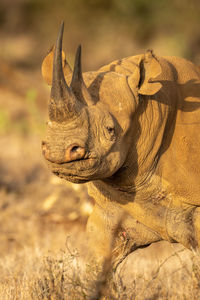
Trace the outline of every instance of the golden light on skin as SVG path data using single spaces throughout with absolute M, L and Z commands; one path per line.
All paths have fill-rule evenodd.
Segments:
M 77 183 L 87 182 L 89 193 L 94 199 L 96 204 L 88 221 L 87 229 L 89 237 L 89 244 L 95 257 L 106 258 L 111 242 L 115 237 L 113 233 L 122 215 L 127 214 L 120 224 L 123 235 L 127 236 L 126 232 L 131 229 L 129 240 L 133 247 L 121 250 L 120 256 L 126 255 L 134 249 L 161 240 L 167 240 L 173 242 L 178 242 L 191 249 L 196 249 L 200 247 L 200 184 L 200 157 L 199 153 L 200 145 L 199 125 L 200 121 L 200 77 L 199 68 L 184 59 L 175 57 L 158 57 L 151 51 L 116 61 L 95 72 L 81 73 L 81 48 L 78 46 L 73 73 L 67 75 L 62 69 L 62 42 L 63 24 L 55 50 L 56 56 L 49 56 L 48 62 L 55 67 L 53 94 L 54 98 L 48 105 L 52 110 L 52 117 L 48 123 L 50 129 L 47 134 L 47 144 L 43 144 L 44 155 L 55 174 L 69 181 Z M 65 79 L 68 75 L 71 79 L 71 84 Z

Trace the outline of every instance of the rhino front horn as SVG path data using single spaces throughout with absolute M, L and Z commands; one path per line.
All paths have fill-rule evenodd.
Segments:
M 53 66 L 53 75 L 51 93 L 51 98 L 49 106 L 49 114 L 50 120 L 54 120 L 58 122 L 66 121 L 67 119 L 71 119 L 74 115 L 78 115 L 82 106 L 82 105 L 76 98 L 74 94 L 67 84 L 64 76 L 62 62 L 62 43 L 64 27 L 64 22 L 63 22 L 59 31 L 56 43 L 54 55 Z

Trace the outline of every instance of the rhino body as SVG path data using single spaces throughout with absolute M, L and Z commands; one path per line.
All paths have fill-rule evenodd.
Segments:
M 94 209 L 87 223 L 90 247 L 94 256 L 101 260 L 108 256 L 111 245 L 116 239 L 115 256 L 118 261 L 137 248 L 162 240 L 181 243 L 187 248 L 197 250 L 200 244 L 200 87 L 200 69 L 192 63 L 184 59 L 175 57 L 159 57 L 154 55 L 152 51 L 148 51 L 144 54 L 130 57 L 113 62 L 94 72 L 81 73 L 81 50 L 79 46 L 76 56 L 74 71 L 72 72 L 62 51 L 62 45 L 63 25 L 57 40 L 56 45 L 45 58 L 42 67 L 43 76 L 48 84 L 52 85 L 46 139 L 42 142 L 43 153 L 53 173 L 64 179 L 77 183 L 87 183 L 88 191 L 95 201 Z

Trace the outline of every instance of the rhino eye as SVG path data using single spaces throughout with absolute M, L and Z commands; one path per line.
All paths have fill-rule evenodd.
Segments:
M 107 126 L 106 128 L 107 130 L 110 134 L 114 134 L 114 128 L 112 127 Z
M 113 140 L 115 137 L 115 131 L 114 127 L 108 126 L 106 126 L 106 132 L 108 133 L 105 134 L 106 136 L 109 140 Z
M 114 121 L 111 116 L 105 116 L 105 119 L 103 121 L 103 131 L 106 138 L 107 139 L 111 141 L 115 138 L 115 126 Z

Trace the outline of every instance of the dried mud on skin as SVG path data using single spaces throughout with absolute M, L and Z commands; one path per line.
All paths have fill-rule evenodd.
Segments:
M 65 182 L 52 175 L 47 168 L 41 154 L 41 141 L 43 133 L 39 125 L 44 122 L 46 113 L 44 109 L 48 100 L 49 90 L 41 82 L 40 76 L 16 71 L 4 65 L 4 75 L 9 74 L 9 79 L 5 85 L 2 72 L 0 78 L 0 128 L 1 132 L 0 143 L 0 281 L 0 299 L 27 299 L 139 299 L 200 299 L 200 266 L 198 258 L 191 252 L 178 245 L 172 245 L 166 242 L 155 244 L 143 249 L 138 250 L 127 257 L 118 268 L 116 273 L 108 276 L 106 272 L 100 284 L 94 285 L 93 279 L 96 269 L 84 263 L 84 258 L 79 255 L 78 248 L 82 246 L 88 251 L 84 232 L 87 219 L 92 210 L 93 205 L 92 200 L 88 197 L 85 185 L 76 185 Z M 70 246 L 69 241 L 70 237 L 76 240 L 76 246 Z M 111 271 L 108 265 L 106 270 Z M 34 86 L 36 90 L 30 90 Z M 23 119 L 23 124 L 19 123 Z M 38 127 L 34 127 L 36 123 Z

